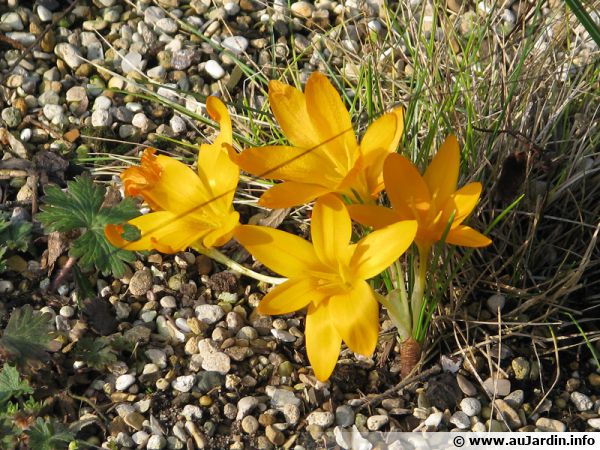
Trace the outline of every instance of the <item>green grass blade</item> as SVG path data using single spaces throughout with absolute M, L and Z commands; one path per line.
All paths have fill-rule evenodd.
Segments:
M 598 27 L 585 8 L 580 0 L 565 0 L 566 3 L 571 10 L 575 15 L 579 21 L 584 27 L 595 42 L 600 48 L 600 27 Z

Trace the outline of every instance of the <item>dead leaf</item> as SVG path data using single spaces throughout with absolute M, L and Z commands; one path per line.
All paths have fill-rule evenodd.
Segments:
M 78 129 L 71 129 L 63 135 L 64 139 L 71 143 L 75 142 L 80 136 L 80 133 Z
M 515 199 L 521 189 L 526 177 L 526 174 L 528 158 L 527 152 L 523 151 L 511 153 L 503 162 L 502 168 L 496 187 L 496 197 L 503 202 L 507 203 Z
M 83 312 L 88 318 L 91 328 L 97 333 L 103 336 L 109 335 L 113 333 L 117 330 L 117 320 L 115 319 L 115 315 L 109 302 L 99 298 L 92 298 L 90 299 L 86 299 L 83 304 Z
M 52 272 L 55 264 L 58 259 L 64 252 L 67 248 L 68 243 L 64 236 L 60 233 L 55 231 L 48 235 L 48 249 L 45 253 L 42 262 L 42 269 L 48 269 L 48 273 Z

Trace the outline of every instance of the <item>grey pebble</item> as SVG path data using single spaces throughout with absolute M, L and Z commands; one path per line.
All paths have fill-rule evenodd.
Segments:
M 380 429 L 384 426 L 389 422 L 389 418 L 387 415 L 379 414 L 380 415 L 376 415 L 370 416 L 367 420 L 367 428 L 371 431 L 376 431 Z
M 222 319 L 225 315 L 225 311 L 221 307 L 217 305 L 204 304 L 196 307 L 195 309 L 196 317 L 201 321 L 208 324 L 213 324 L 217 322 Z
M 466 414 L 471 417 L 477 416 L 481 411 L 481 402 L 477 399 L 472 397 L 468 397 L 461 400 L 460 405 L 460 409 Z
M 354 423 L 355 416 L 354 411 L 350 406 L 346 405 L 342 405 L 337 407 L 335 413 L 335 417 L 336 425 L 343 427 L 348 427 Z
M 576 391 L 576 392 L 571 393 L 571 400 L 577 409 L 582 412 L 590 410 L 593 406 L 593 401 L 586 395 L 582 393 Z

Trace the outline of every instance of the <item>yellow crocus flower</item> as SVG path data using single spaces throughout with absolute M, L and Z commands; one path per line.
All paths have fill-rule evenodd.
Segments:
M 266 315 L 285 314 L 307 307 L 307 314 L 305 332 L 307 355 L 317 378 L 323 381 L 330 377 L 338 358 L 342 341 L 354 352 L 367 356 L 373 353 L 377 341 L 379 325 L 378 303 L 374 292 L 366 280 L 377 275 L 398 259 L 413 241 L 417 226 L 416 221 L 403 221 L 373 232 L 363 238 L 356 244 L 350 244 L 352 226 L 350 217 L 344 204 L 337 196 L 330 194 L 317 199 L 312 216 L 311 230 L 312 244 L 295 235 L 268 227 L 245 225 L 236 228 L 234 236 L 257 260 L 272 270 L 288 278 L 286 282 L 272 289 L 259 303 L 258 312 Z
M 216 97 L 208 97 L 206 107 L 209 115 L 220 124 L 220 133 L 214 143 L 200 145 L 197 172 L 174 158 L 162 155 L 156 156 L 154 149 L 147 149 L 142 156 L 140 166 L 128 168 L 121 174 L 126 195 L 142 197 L 154 212 L 132 219 L 127 223 L 138 228 L 141 233 L 141 239 L 129 242 L 121 237 L 125 227 L 112 225 L 106 227 L 105 232 L 110 242 L 117 247 L 132 251 L 155 249 L 164 253 L 174 253 L 190 247 L 199 248 L 210 248 L 222 245 L 231 239 L 235 227 L 239 225 L 239 214 L 233 209 L 232 202 L 239 179 L 239 167 L 229 159 L 228 152 L 232 144 L 232 127 L 230 117 L 225 105 Z
M 348 210 L 354 220 L 377 229 L 401 221 L 412 219 L 417 221 L 418 229 L 415 241 L 422 251 L 426 251 L 436 242 L 440 240 L 451 218 L 453 219 L 444 242 L 469 247 L 482 247 L 490 244 L 491 240 L 472 228 L 461 223 L 471 214 L 480 197 L 482 186 L 477 182 L 470 183 L 457 190 L 460 156 L 459 146 L 455 136 L 449 135 L 422 176 L 412 162 L 398 154 L 390 154 L 385 160 L 383 173 L 386 192 L 393 209 L 371 205 L 351 205 Z
M 396 150 L 403 131 L 404 108 L 398 108 L 374 121 L 367 129 L 359 146 L 354 132 L 350 116 L 336 90 L 324 75 L 315 72 L 308 79 L 304 92 L 278 81 L 270 81 L 269 86 L 269 101 L 274 115 L 291 145 L 287 146 L 269 146 L 246 149 L 239 154 L 231 151 L 231 158 L 245 171 L 259 177 L 285 181 L 270 188 L 259 200 L 259 205 L 271 208 L 283 208 L 304 204 L 330 192 L 347 195 L 352 201 L 368 202 L 383 189 L 382 167 L 386 156 Z

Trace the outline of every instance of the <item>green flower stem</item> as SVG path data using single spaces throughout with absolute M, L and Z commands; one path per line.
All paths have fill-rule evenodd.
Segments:
M 419 324 L 421 313 L 423 306 L 429 257 L 430 249 L 429 245 L 421 246 L 423 245 L 417 245 L 419 254 L 418 263 L 418 269 L 416 270 L 417 274 L 411 298 L 412 326 L 413 335 L 416 335 L 420 327 Z
M 400 289 L 400 296 L 403 304 L 408 304 L 408 294 L 406 288 L 404 273 L 401 264 L 399 260 L 396 260 L 393 266 L 395 270 L 396 276 L 396 289 Z
M 219 251 L 213 248 L 205 248 L 198 246 L 196 248 L 199 252 L 224 265 L 230 269 L 244 275 L 269 284 L 278 285 L 288 280 L 285 278 L 273 277 L 261 274 L 247 268 L 231 259 Z

